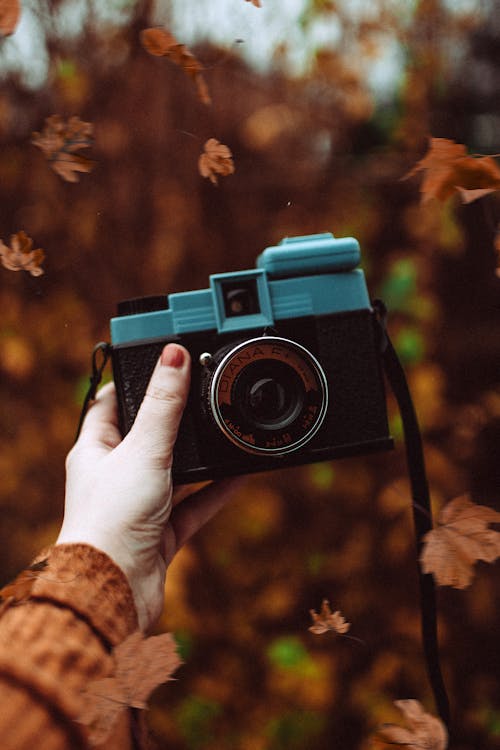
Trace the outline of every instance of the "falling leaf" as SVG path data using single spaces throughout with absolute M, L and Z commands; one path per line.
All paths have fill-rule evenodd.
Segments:
M 19 0 L 0 0 L 0 34 L 4 36 L 11 35 L 15 30 L 19 20 L 20 14 L 20 5 Z
M 423 536 L 424 546 L 420 559 L 424 573 L 433 573 L 437 583 L 441 586 L 447 585 L 462 589 L 470 585 L 473 575 L 473 564 L 479 560 L 491 563 L 500 556 L 500 533 L 486 527 L 491 523 L 500 523 L 500 513 L 491 508 L 475 504 L 464 495 L 457 498 L 447 504 L 440 513 L 437 527 Z
M 215 138 L 211 138 L 204 144 L 204 151 L 199 158 L 199 172 L 204 177 L 208 177 L 213 184 L 217 184 L 217 174 L 224 176 L 234 173 L 234 165 L 232 155 L 230 150 L 226 145 L 222 144 Z
M 247 0 L 245 1 L 250 2 L 256 7 L 262 7 L 261 4 L 260 0 Z
M 206 104 L 211 104 L 211 100 L 205 80 L 202 74 L 203 66 L 184 44 L 179 43 L 177 39 L 167 30 L 162 28 L 148 28 L 140 32 L 140 38 L 142 45 L 151 55 L 166 57 L 183 69 L 185 73 L 192 78 L 196 86 L 199 100 Z
M 350 626 L 339 610 L 332 613 L 328 599 L 323 599 L 319 615 L 315 610 L 310 610 L 310 614 L 313 620 L 313 625 L 309 627 L 309 631 L 319 635 L 329 631 L 333 631 L 339 634 L 344 634 L 349 630 Z
M 475 157 L 468 155 L 465 146 L 443 138 L 431 138 L 428 152 L 404 178 L 409 178 L 420 171 L 424 171 L 424 176 L 421 186 L 422 199 L 424 203 L 432 198 L 445 202 L 449 197 L 458 192 L 463 202 L 467 203 L 500 189 L 500 169 L 491 156 Z
M 482 197 L 495 191 L 498 188 L 489 188 L 471 189 L 467 189 L 457 186 L 457 190 L 464 204 L 470 203 L 481 198 Z
M 29 598 L 34 583 L 38 576 L 39 571 L 45 569 L 48 563 L 47 559 L 42 560 L 33 564 L 19 574 L 14 581 L 8 584 L 0 590 L 0 613 L 12 605 L 21 603 L 25 601 Z
M 396 745 L 404 750 L 446 750 L 448 742 L 447 730 L 441 720 L 425 712 L 418 700 L 408 699 L 395 701 L 396 707 L 403 713 L 407 728 L 392 724 L 382 725 L 376 734 L 375 739 L 392 746 Z
M 22 230 L 11 236 L 10 243 L 10 247 L 6 245 L 0 239 L 0 260 L 3 266 L 9 270 L 16 271 L 24 270 L 29 272 L 33 276 L 41 276 L 44 272 L 40 265 L 46 256 L 42 249 L 33 250 L 33 240 Z
M 80 721 L 89 727 L 92 742 L 97 744 L 105 740 L 120 714 L 129 707 L 146 708 L 149 695 L 159 685 L 171 679 L 172 674 L 182 662 L 177 653 L 176 643 L 172 635 L 167 633 L 146 638 L 138 629 L 113 650 L 115 662 L 114 675 L 92 682 L 85 692 L 86 705 Z
M 45 127 L 41 133 L 33 132 L 32 144 L 41 149 L 48 160 L 52 169 L 66 181 L 76 183 L 79 179 L 77 172 L 90 172 L 93 168 L 94 162 L 74 152 L 92 145 L 92 136 L 93 128 L 92 124 L 82 121 L 76 116 L 70 118 L 67 122 L 59 115 L 53 115 L 45 119 Z

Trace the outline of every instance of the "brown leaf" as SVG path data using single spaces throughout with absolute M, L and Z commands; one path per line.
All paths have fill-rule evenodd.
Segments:
M 80 718 L 81 722 L 89 726 L 92 741 L 97 744 L 105 740 L 121 712 L 129 707 L 146 708 L 149 696 L 156 687 L 170 679 L 173 672 L 182 663 L 177 653 L 175 641 L 171 634 L 164 634 L 147 638 L 138 630 L 132 634 L 121 644 L 114 648 L 115 668 L 112 676 L 90 683 L 85 693 L 85 709 Z
M 42 249 L 33 250 L 33 240 L 22 230 L 11 236 L 11 247 L 6 245 L 0 239 L 0 260 L 2 265 L 9 270 L 16 271 L 24 270 L 28 272 L 33 276 L 41 276 L 44 272 L 40 265 L 46 256 Z
M 470 585 L 473 575 L 473 564 L 479 560 L 491 563 L 500 556 L 500 533 L 486 527 L 491 523 L 500 523 L 500 513 L 489 507 L 474 504 L 464 495 L 453 500 L 444 507 L 438 519 L 438 526 L 423 537 L 424 545 L 420 559 L 424 573 L 433 573 L 438 585 L 442 586 L 447 585 L 462 589 Z
M 496 191 L 497 188 L 490 188 L 468 189 L 460 187 L 457 187 L 457 190 L 464 204 L 470 203 L 481 198 L 486 195 Z
M 310 614 L 313 620 L 313 625 L 309 627 L 309 631 L 319 635 L 329 631 L 333 631 L 339 634 L 344 634 L 349 630 L 350 626 L 339 610 L 332 613 L 328 599 L 323 599 L 320 612 L 319 614 L 313 610 L 310 610 Z
M 39 571 L 45 569 L 48 563 L 48 559 L 45 559 L 33 564 L 23 571 L 10 583 L 3 587 L 0 591 L 0 613 L 12 605 L 21 603 L 25 601 L 29 598 L 34 583 L 38 576 Z
M 230 150 L 226 145 L 222 144 L 215 138 L 211 138 L 204 144 L 204 151 L 199 158 L 199 172 L 204 177 L 208 177 L 213 184 L 217 184 L 217 174 L 224 176 L 234 173 L 235 170 L 232 155 Z
M 426 712 L 417 700 L 409 699 L 395 701 L 395 705 L 403 714 L 407 724 L 407 728 L 392 724 L 386 724 L 379 728 L 376 735 L 376 739 L 388 745 L 395 745 L 407 750 L 446 750 L 448 742 L 447 730 L 441 720 Z
M 211 100 L 207 86 L 202 74 L 203 66 L 184 44 L 179 43 L 177 39 L 167 30 L 162 28 L 149 28 L 140 31 L 140 39 L 144 49 L 154 56 L 159 56 L 166 57 L 179 66 L 192 78 L 196 86 L 199 100 L 206 104 L 211 104 Z
M 62 151 L 58 155 L 56 159 L 51 162 L 51 168 L 66 181 L 71 182 L 78 182 L 79 178 L 76 172 L 82 172 L 87 173 L 93 170 L 94 162 L 81 156 Z
M 500 169 L 492 157 L 488 156 L 477 158 L 467 154 L 465 146 L 443 138 L 431 138 L 428 152 L 404 178 L 410 177 L 422 170 L 425 173 L 421 186 L 422 199 L 424 203 L 430 199 L 435 198 L 443 202 L 458 191 L 464 202 L 470 202 L 479 198 L 486 194 L 500 189 Z
M 41 149 L 48 160 L 52 169 L 66 181 L 76 183 L 79 179 L 78 172 L 90 172 L 93 168 L 95 162 L 74 153 L 80 149 L 89 147 L 92 143 L 93 124 L 82 121 L 77 117 L 71 117 L 66 123 L 60 115 L 53 115 L 45 119 L 45 127 L 41 133 L 33 132 L 32 144 Z
M 261 4 L 260 0 L 247 0 L 245 1 L 250 2 L 256 7 L 262 7 Z
M 0 0 L 0 34 L 4 36 L 11 35 L 15 30 L 19 20 L 21 10 L 19 0 Z

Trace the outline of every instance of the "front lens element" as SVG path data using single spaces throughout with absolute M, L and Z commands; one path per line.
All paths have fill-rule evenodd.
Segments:
M 322 369 L 316 359 L 302 346 L 292 341 L 276 337 L 262 337 L 242 343 L 224 355 L 213 376 L 210 392 L 210 406 L 217 425 L 232 442 L 248 452 L 279 455 L 296 450 L 309 441 L 319 428 L 325 416 L 328 402 L 327 381 Z

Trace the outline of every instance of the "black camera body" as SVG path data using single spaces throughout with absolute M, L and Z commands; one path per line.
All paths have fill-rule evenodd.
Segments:
M 111 322 L 113 372 L 118 396 L 120 428 L 125 435 L 133 424 L 158 357 L 167 342 L 178 342 L 189 350 L 192 360 L 192 376 L 189 397 L 174 450 L 173 474 L 175 483 L 186 483 L 315 462 L 391 448 L 383 379 L 379 328 L 369 300 L 363 272 L 358 267 L 360 254 L 358 242 L 352 238 L 336 239 L 329 233 L 287 239 L 261 253 L 253 270 L 211 275 L 209 289 L 125 301 L 119 304 L 118 315 Z

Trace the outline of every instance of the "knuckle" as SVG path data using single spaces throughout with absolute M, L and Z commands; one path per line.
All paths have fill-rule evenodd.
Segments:
M 66 457 L 65 464 L 66 471 L 70 471 L 72 466 L 74 465 L 77 455 L 77 446 L 73 446 L 69 452 Z
M 170 390 L 169 389 L 157 386 L 150 386 L 147 391 L 145 398 L 151 401 L 152 404 L 159 402 L 165 404 L 169 410 L 176 412 L 182 411 L 184 407 L 184 400 L 182 396 L 179 392 Z

